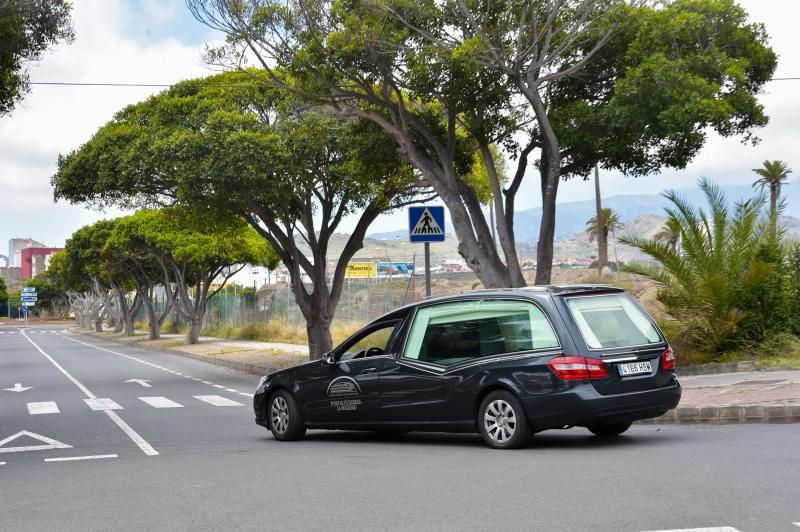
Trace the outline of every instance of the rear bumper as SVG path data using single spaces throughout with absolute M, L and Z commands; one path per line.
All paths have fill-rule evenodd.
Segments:
M 657 417 L 676 407 L 680 401 L 682 390 L 677 378 L 673 377 L 671 385 L 651 390 L 615 395 L 600 395 L 591 383 L 584 383 L 554 395 L 543 397 L 531 397 L 522 400 L 527 416 L 536 431 L 567 426 L 580 426 L 633 421 Z

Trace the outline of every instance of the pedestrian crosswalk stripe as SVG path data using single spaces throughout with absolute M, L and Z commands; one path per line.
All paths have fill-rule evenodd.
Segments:
M 30 415 L 61 413 L 56 403 L 52 401 L 47 401 L 45 402 L 30 402 L 26 404 Z
M 142 401 L 147 404 L 156 408 L 182 408 L 182 405 L 167 398 L 162 396 L 157 396 L 153 397 L 139 397 L 138 399 Z
M 120 410 L 124 408 L 109 398 L 97 398 L 95 399 L 84 399 L 85 403 L 93 410 L 97 411 L 112 410 Z
M 242 404 L 237 402 L 218 395 L 202 395 L 198 396 L 192 396 L 199 400 L 216 406 L 245 406 Z

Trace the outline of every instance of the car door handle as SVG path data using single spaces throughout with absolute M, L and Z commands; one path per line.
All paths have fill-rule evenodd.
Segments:
M 375 372 L 378 369 L 375 367 L 371 367 L 363 370 L 360 372 L 363 374 Z

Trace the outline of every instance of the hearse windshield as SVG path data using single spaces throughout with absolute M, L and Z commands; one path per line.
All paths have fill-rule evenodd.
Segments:
M 630 297 L 622 293 L 567 298 L 567 304 L 589 349 L 629 347 L 658 343 L 662 341 L 661 335 L 648 316 Z

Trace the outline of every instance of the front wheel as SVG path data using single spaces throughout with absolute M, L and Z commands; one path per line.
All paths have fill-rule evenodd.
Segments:
M 523 408 L 514 395 L 506 391 L 498 391 L 488 394 L 479 407 L 478 424 L 480 433 L 485 443 L 489 446 L 496 449 L 510 449 L 522 447 L 531 441 L 533 432 L 526 418 Z
M 587 427 L 590 432 L 600 437 L 614 437 L 620 435 L 628 430 L 632 426 L 632 422 L 621 422 L 617 423 L 591 426 Z
M 291 394 L 283 390 L 279 390 L 271 396 L 268 407 L 268 412 L 270 424 L 270 429 L 276 440 L 283 441 L 291 441 L 300 439 L 305 435 L 306 430 L 300 410 Z

